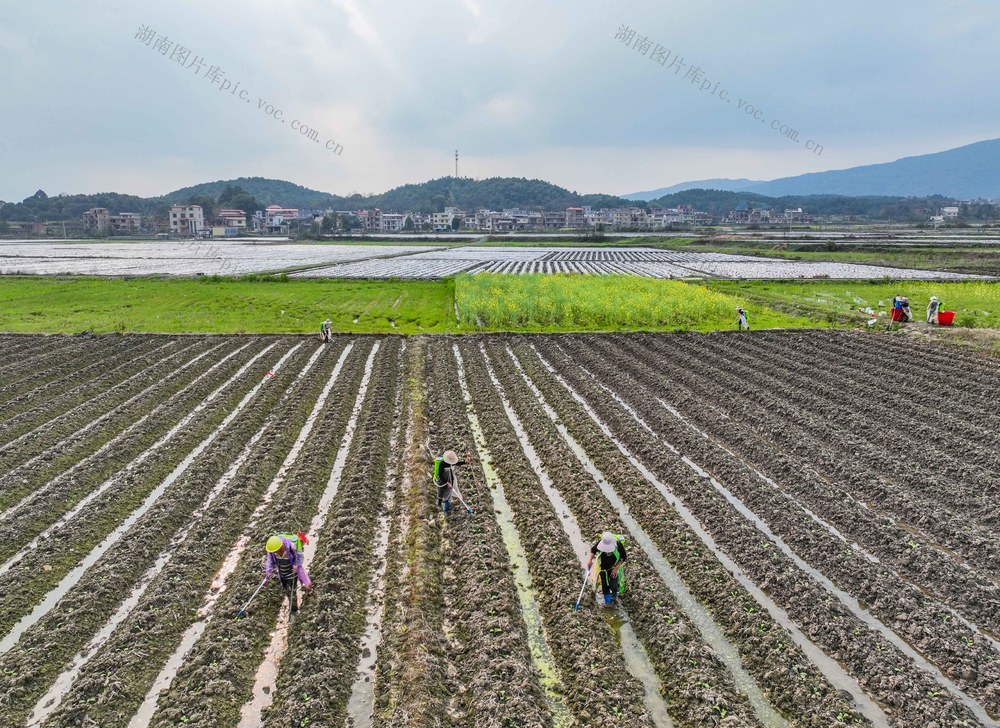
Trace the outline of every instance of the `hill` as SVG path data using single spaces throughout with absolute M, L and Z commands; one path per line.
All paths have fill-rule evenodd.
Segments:
M 497 177 L 478 180 L 466 178 L 445 177 L 422 183 L 403 185 L 380 195 L 365 199 L 366 205 L 388 210 L 429 212 L 440 211 L 445 206 L 456 206 L 464 210 L 520 208 L 530 210 L 563 210 L 572 206 L 614 207 L 632 204 L 623 198 L 601 194 L 580 194 L 539 179 Z
M 980 142 L 932 154 L 908 157 L 891 162 L 782 178 L 747 186 L 747 191 L 770 195 L 805 194 L 879 195 L 922 196 L 940 194 L 959 199 L 994 199 L 1000 197 L 1000 138 Z
M 717 178 L 710 179 L 681 183 L 671 186 L 649 191 L 639 192 L 623 195 L 624 199 L 635 201 L 647 201 L 657 199 L 666 195 L 693 189 L 698 189 L 728 191 L 741 191 L 752 185 L 760 182 L 743 178 L 739 179 Z
M 186 203 L 191 197 L 209 197 L 216 199 L 228 185 L 237 185 L 255 198 L 264 207 L 275 204 L 285 207 L 308 209 L 342 208 L 348 204 L 348 198 L 336 196 L 329 193 L 313 190 L 291 182 L 260 177 L 242 177 L 236 179 L 202 183 L 176 190 L 156 199 L 166 204 Z
M 739 179 L 715 179 L 684 183 L 656 190 L 625 195 L 626 199 L 653 200 L 668 194 L 695 188 L 752 193 L 771 196 L 806 195 L 826 195 L 894 197 L 926 197 L 938 195 L 963 200 L 1000 198 L 1000 139 L 992 139 L 936 153 L 902 158 L 891 162 L 807 174 L 757 182 Z
M 124 211 L 138 212 L 146 216 L 165 217 L 170 204 L 195 202 L 204 205 L 216 200 L 228 186 L 238 186 L 255 199 L 260 208 L 275 204 L 285 207 L 319 210 L 350 210 L 372 208 L 398 212 L 417 211 L 427 213 L 441 210 L 446 206 L 456 206 L 463 210 L 523 208 L 529 210 L 563 210 L 571 206 L 613 207 L 634 204 L 622 198 L 600 194 L 581 194 L 538 179 L 512 178 L 491 178 L 482 180 L 446 177 L 415 184 L 407 184 L 377 195 L 344 197 L 314 190 L 287 181 L 255 177 L 241 178 L 202 183 L 182 188 L 158 197 L 147 198 L 111 193 L 49 197 L 41 191 L 19 203 L 0 204 L 0 220 L 79 220 L 84 212 L 93 207 L 107 207 L 113 214 Z

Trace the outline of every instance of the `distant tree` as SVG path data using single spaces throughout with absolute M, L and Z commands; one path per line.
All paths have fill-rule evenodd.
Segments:
M 0 220 L 0 235 L 4 235 L 9 234 L 10 228 L 9 223 L 5 220 Z
M 325 214 L 321 224 L 321 230 L 323 234 L 331 234 L 336 230 L 337 224 L 337 216 L 335 215 Z
M 238 185 L 227 185 L 217 198 L 217 204 L 220 209 L 235 209 L 242 210 L 250 216 L 253 212 L 262 208 L 254 196 Z
M 216 214 L 218 207 L 215 201 L 213 198 L 201 195 L 193 195 L 188 198 L 187 205 L 198 205 L 202 207 L 204 218 L 214 218 Z
M 463 224 L 463 220 L 458 216 L 452 217 L 451 226 L 452 230 L 455 231 L 459 230 Z
M 411 216 L 407 216 L 404 222 L 403 229 L 407 232 L 413 232 L 415 229 L 415 224 L 413 219 Z

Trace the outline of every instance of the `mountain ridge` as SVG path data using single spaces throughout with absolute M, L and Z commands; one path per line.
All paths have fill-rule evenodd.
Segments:
M 1000 138 L 985 140 L 932 153 L 902 157 L 893 161 L 811 173 L 755 182 L 724 178 L 680 183 L 667 188 L 623 195 L 626 199 L 657 199 L 647 194 L 678 192 L 696 188 L 759 194 L 768 196 L 839 195 L 851 197 L 883 196 L 888 197 L 924 197 L 940 195 L 961 200 L 1000 198 Z

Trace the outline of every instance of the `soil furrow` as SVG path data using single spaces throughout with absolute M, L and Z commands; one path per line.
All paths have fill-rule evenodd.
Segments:
M 925 495 L 901 494 L 895 484 L 861 458 L 832 451 L 828 442 L 833 438 L 829 420 L 810 419 L 810 424 L 800 425 L 789 413 L 792 407 L 788 402 L 791 396 L 767 395 L 747 384 L 755 375 L 747 371 L 738 380 L 733 371 L 739 365 L 715 363 L 707 356 L 688 356 L 681 347 L 673 347 L 669 353 L 663 352 L 661 363 L 676 379 L 683 379 L 688 371 L 699 371 L 701 383 L 693 385 L 702 389 L 720 388 L 727 393 L 719 399 L 738 422 L 753 423 L 757 432 L 766 435 L 783 450 L 803 459 L 827 481 L 834 481 L 864 508 L 874 503 L 880 514 L 896 515 L 902 510 L 910 524 L 930 530 L 930 535 L 920 535 L 914 542 L 911 534 L 900 534 L 899 546 L 910 543 L 932 545 L 943 543 L 947 549 L 937 549 L 939 556 L 952 557 L 951 550 L 962 556 L 950 569 L 972 569 L 988 575 L 994 553 L 1000 557 L 1000 552 L 988 533 L 971 526 L 962 527 L 954 520 L 950 529 L 937 524 L 950 519 Z M 991 576 L 991 582 L 976 584 L 974 579 L 967 579 L 968 587 L 978 593 L 977 600 L 989 606 L 988 612 L 996 616 L 1000 585 Z M 996 617 L 981 617 L 988 625 Z M 707 396 L 709 400 L 720 397 L 720 392 Z M 800 411 L 798 421 L 809 415 Z M 914 499 L 920 501 L 922 508 L 913 504 Z
M 376 364 L 386 361 L 384 357 L 377 359 L 380 351 L 384 351 L 382 341 L 376 341 L 365 363 L 364 372 L 346 429 L 345 435 L 341 442 L 325 488 L 302 541 L 315 545 L 321 539 L 331 512 L 344 500 L 338 498 L 349 456 L 356 442 L 359 421 L 365 410 L 365 406 L 370 404 L 371 378 L 375 374 Z M 292 600 L 286 600 L 280 609 L 275 627 L 271 633 L 271 640 L 256 671 L 251 694 L 242 706 L 239 724 L 240 728 L 257 728 L 265 721 L 266 715 L 273 705 L 280 669 L 288 649 L 288 638 L 290 626 L 298 617 L 291 612 Z M 309 571 L 316 555 L 316 548 L 303 551 L 302 568 Z M 343 534 L 338 534 L 337 545 L 342 546 Z M 299 600 L 297 594 L 294 603 L 298 606 Z
M 55 379 L 59 372 L 59 368 L 66 360 L 77 360 L 89 362 L 83 366 L 90 366 L 97 351 L 104 351 L 106 355 L 113 356 L 119 348 L 143 344 L 141 339 L 128 339 L 116 335 L 109 337 L 62 337 L 60 341 L 43 355 L 29 362 L 18 362 L 7 374 L 0 389 L 0 404 L 5 404 L 12 398 L 31 388 L 41 386 Z M 115 348 L 111 353 L 107 353 L 109 339 Z M 161 338 L 156 335 L 150 338 Z
M 17 561 L 10 565 L 14 558 L 27 555 L 29 548 L 23 548 L 4 564 L 7 569 L 0 581 L 0 630 L 7 631 L 20 619 L 30 612 L 36 601 L 59 583 L 94 543 L 100 543 L 162 483 L 178 469 L 187 465 L 192 454 L 220 432 L 218 428 L 262 379 L 261 372 L 287 354 L 297 343 L 286 341 L 267 354 L 268 362 L 260 361 L 213 402 L 207 405 L 199 417 L 174 441 L 169 444 L 162 455 L 130 473 L 117 488 L 109 489 L 106 498 L 96 499 L 80 510 L 73 512 L 72 521 L 65 518 L 46 538 L 38 539 L 30 545 L 30 559 Z M 294 367 L 302 356 L 301 351 L 288 363 Z M 38 569 L 38 563 L 49 565 L 49 569 Z
M 580 611 L 573 611 L 574 602 L 580 586 L 581 560 L 589 556 L 589 544 L 579 544 L 584 553 L 576 553 L 571 537 L 545 492 L 541 477 L 553 483 L 542 461 L 537 471 L 530 463 L 507 414 L 500 393 L 494 387 L 482 353 L 472 344 L 462 344 L 475 404 L 489 442 L 494 443 L 494 460 L 498 465 L 516 524 L 533 542 L 527 551 L 528 563 L 534 575 L 543 617 L 565 683 L 567 700 L 583 725 L 604 718 L 600 712 L 610 705 L 611 719 L 617 724 L 665 724 L 664 705 L 656 699 L 661 681 L 652 686 L 653 696 L 642 697 L 645 692 L 621 650 L 613 646 L 616 639 L 615 627 L 621 628 L 609 610 L 595 608 L 589 594 Z M 685 683 L 682 676 L 692 656 L 709 653 L 708 646 L 688 644 L 689 627 L 676 622 L 677 610 L 669 603 L 661 604 L 659 618 L 665 625 L 670 616 L 673 629 L 664 629 L 662 636 L 649 637 L 647 646 L 669 644 L 668 654 L 676 657 L 672 670 L 660 671 L 675 715 L 714 715 L 715 697 L 700 687 L 709 672 L 698 670 L 697 678 Z M 642 594 L 645 584 L 653 582 L 648 568 L 643 568 L 641 555 L 630 554 L 628 601 L 632 603 L 632 590 Z M 630 677 L 626 680 L 620 677 L 613 681 L 614 692 L 601 698 L 597 707 L 587 684 L 606 684 L 606 669 Z M 580 644 L 603 646 L 601 662 L 597 666 L 587 653 L 578 649 Z M 530 450 L 536 458 L 551 460 L 554 449 L 539 443 L 539 448 Z M 514 393 L 507 402 L 513 416 L 517 417 Z M 559 477 L 560 492 L 571 486 Z M 689 706 L 680 709 L 682 691 Z M 502 367 L 490 356 L 489 367 Z M 578 540 L 584 538 L 576 525 Z M 699 707 L 699 697 L 707 699 Z
M 525 626 L 521 619 L 517 591 L 497 520 L 484 512 L 468 514 L 454 500 L 451 516 L 435 515 L 440 532 L 443 567 L 444 627 L 456 673 L 449 675 L 450 702 L 445 720 L 452 724 L 474 724 L 479 721 L 502 726 L 524 719 L 527 725 L 543 725 L 548 719 L 539 678 L 532 664 Z M 465 403 L 461 398 L 456 361 L 451 351 L 449 338 L 433 339 L 428 349 L 428 414 L 432 423 L 428 450 L 439 454 L 448 449 L 469 453 L 474 440 L 469 425 Z M 471 507 L 486 510 L 490 501 L 481 464 L 476 462 L 458 469 L 459 490 Z M 428 476 L 432 463 L 425 459 L 423 487 L 432 492 L 437 490 Z
M 48 463 L 47 467 L 33 469 L 30 475 L 22 475 L 21 481 L 0 495 L 0 503 L 5 509 L 0 515 L 1 523 L 27 508 L 42 512 L 49 508 L 58 513 L 62 507 L 74 505 L 81 499 L 102 486 L 102 481 L 125 474 L 152 454 L 164 438 L 183 427 L 200 403 L 221 385 L 239 372 L 248 359 L 256 358 L 275 342 L 264 344 L 247 341 L 237 348 L 224 355 L 152 408 L 146 407 L 136 420 L 116 431 L 117 424 L 99 428 L 88 442 L 88 449 L 96 448 L 74 460 L 71 454 Z M 42 507 L 43 499 L 59 505 Z
M 269 396 L 255 402 L 253 418 L 233 422 L 234 436 L 204 455 L 227 466 L 225 471 L 217 480 L 207 480 L 209 463 L 197 463 L 178 485 L 179 489 L 196 483 L 213 483 L 212 489 L 193 488 L 192 496 L 202 494 L 203 501 L 176 533 L 129 595 L 131 610 L 114 613 L 115 623 L 105 622 L 101 632 L 86 647 L 86 654 L 74 657 L 74 674 L 58 676 L 65 684 L 60 693 L 44 696 L 49 700 L 62 697 L 62 703 L 47 722 L 58 725 L 122 724 L 143 694 L 142 687 L 151 681 L 151 672 L 165 656 L 183 625 L 193 616 L 190 608 L 200 588 L 213 574 L 216 555 L 225 535 L 244 528 L 246 512 L 277 467 L 273 462 L 284 453 L 318 386 L 301 376 L 308 366 L 314 378 L 328 373 L 335 356 L 323 360 L 310 358 L 302 370 L 282 369 L 280 378 L 268 383 Z M 114 602 L 110 599 L 87 604 L 74 613 L 72 621 L 58 621 L 54 614 L 48 620 L 59 624 L 48 649 L 65 660 L 83 645 L 83 638 L 109 615 Z M 89 581 L 101 582 L 110 578 L 102 562 L 75 589 L 85 589 Z M 41 673 L 34 675 L 32 698 L 51 676 Z M 227 456 L 237 444 L 239 455 L 234 459 Z
M 360 639 L 361 655 L 355 668 L 354 677 L 346 707 L 347 711 L 346 725 L 356 728 L 372 728 L 375 708 L 375 678 L 382 649 L 383 622 L 386 614 L 386 575 L 389 564 L 389 544 L 399 535 L 398 520 L 400 514 L 397 505 L 405 464 L 403 450 L 409 426 L 407 415 L 405 383 L 407 342 L 404 338 L 398 354 L 392 429 L 389 441 L 384 483 L 385 497 L 377 520 L 373 550 L 373 571 L 367 586 L 365 601 L 366 623 Z
M 132 355 L 141 355 L 166 347 L 177 346 L 176 340 L 166 336 L 154 336 L 148 337 L 125 338 L 115 341 L 113 348 L 99 342 L 89 346 L 88 350 L 79 352 L 69 351 L 56 356 L 41 369 L 26 370 L 24 378 L 17 380 L 13 378 L 6 380 L 0 391 L 3 406 L 10 411 L 19 413 L 28 408 L 37 407 L 43 412 L 49 402 L 57 402 L 60 396 L 91 385 L 108 371 L 118 369 L 123 359 L 127 363 Z
M 824 440 L 842 453 L 862 457 L 867 462 L 878 463 L 880 472 L 908 491 L 924 493 L 942 476 L 948 479 L 949 487 L 935 494 L 939 502 L 956 509 L 962 518 L 975 522 L 984 516 L 989 526 L 997 523 L 997 508 L 987 496 L 997 494 L 996 482 L 991 473 L 999 462 L 992 452 L 987 453 L 974 443 L 983 436 L 965 423 L 949 422 L 948 415 L 938 409 L 907 415 L 918 407 L 911 392 L 895 392 L 875 380 L 852 396 L 851 381 L 862 381 L 863 373 L 851 369 L 836 378 L 837 386 L 830 384 L 829 377 L 787 362 L 780 343 L 772 349 L 758 352 L 746 344 L 725 347 L 719 340 L 709 337 L 699 348 L 702 356 L 713 351 L 730 368 L 737 361 L 751 368 L 762 360 L 770 362 L 769 372 L 754 382 L 760 391 L 787 398 L 789 402 L 810 405 L 806 410 L 810 421 L 837 421 L 842 427 L 826 429 Z M 943 440 L 939 433 L 950 430 L 963 433 L 964 437 L 952 447 L 959 455 L 953 456 L 933 443 Z M 902 432 L 916 447 L 909 448 L 905 457 L 894 458 Z M 779 343 L 790 339 L 790 335 L 774 337 Z M 872 423 L 888 423 L 872 432 Z M 986 402 L 981 399 L 978 409 L 983 410 Z M 933 427 L 926 424 L 929 418 L 935 423 Z
M 443 604 L 441 562 L 441 531 L 427 515 L 433 511 L 436 494 L 427 484 L 427 467 L 424 443 L 429 442 L 428 393 L 426 381 L 428 339 L 417 337 L 408 347 L 404 378 L 404 400 L 407 410 L 407 431 L 399 505 L 399 521 L 389 548 L 386 579 L 386 614 L 383 628 L 384 658 L 377 664 L 374 726 L 440 725 L 445 719 L 445 706 L 448 699 L 447 676 L 454 670 L 443 634 Z
M 682 724 L 718 721 L 725 714 L 730 722 L 746 725 L 757 723 L 747 699 L 736 687 L 732 675 L 709 644 L 701 636 L 697 627 L 659 577 L 641 548 L 633 542 L 629 551 L 628 588 L 623 598 L 629 619 L 639 637 L 646 645 L 659 677 L 667 688 L 667 698 L 675 720 Z M 487 350 L 497 376 L 510 397 L 510 403 L 522 421 L 531 423 L 533 445 L 545 469 L 566 501 L 585 534 L 599 534 L 604 530 L 623 529 L 622 517 L 608 501 L 592 475 L 580 463 L 512 362 L 502 342 L 487 342 Z M 520 495 L 524 488 L 513 490 Z M 578 582 L 570 599 L 574 599 Z
M 320 418 L 328 399 L 343 371 L 344 365 L 356 342 L 350 342 L 342 349 L 328 378 L 325 377 L 325 367 L 320 379 L 326 381 L 282 463 L 261 496 L 243 529 L 243 533 L 228 550 L 205 595 L 196 621 L 187 626 L 177 646 L 160 670 L 139 707 L 129 723 L 130 728 L 143 728 L 149 724 L 157 709 L 160 695 L 168 689 L 193 648 L 197 645 L 209 623 L 217 614 L 215 607 L 229 585 L 229 580 L 237 564 L 252 544 L 248 534 L 254 532 L 268 513 L 272 499 L 285 487 L 286 479 L 296 465 Z M 242 607 L 236 618 L 240 618 L 248 607 Z M 264 587 L 261 583 L 257 591 Z
M 105 550 L 114 543 L 113 538 L 101 540 L 78 566 L 78 582 L 65 581 L 65 595 L 50 609 L 40 615 L 32 614 L 40 620 L 26 629 L 19 642 L 3 657 L 28 665 L 47 643 L 50 653 L 60 656 L 48 668 L 58 668 L 72 656 L 89 634 L 93 634 L 129 593 L 134 579 L 121 577 L 128 574 L 140 576 L 154 564 L 157 556 L 170 544 L 173 534 L 192 518 L 192 514 L 205 497 L 206 489 L 194 485 L 216 482 L 229 465 L 229 453 L 239 450 L 266 417 L 284 391 L 279 387 L 264 387 L 253 407 L 244 409 L 178 480 L 167 486 L 168 496 L 152 502 L 151 508 L 131 523 L 127 530 L 127 547 L 117 549 L 109 557 Z M 45 689 L 47 682 L 33 682 L 36 672 L 25 666 L 15 687 L 26 692 L 38 694 Z M 73 634 L 53 644 L 51 634 L 69 629 Z M 15 706 L 27 712 L 35 701 L 29 700 Z M 300 356 L 299 361 L 288 361 L 291 372 L 303 363 Z M 126 532 L 119 528 L 114 537 L 123 538 Z
M 211 365 L 211 355 L 221 345 L 213 344 L 208 348 L 208 342 L 192 342 L 192 344 L 166 356 L 152 366 L 147 366 L 140 360 L 133 364 L 135 373 L 97 396 L 84 398 L 76 405 L 56 418 L 23 434 L 16 440 L 0 449 L 0 469 L 6 473 L 0 483 L 0 488 L 20 478 L 34 466 L 47 465 L 70 452 L 78 442 L 86 437 L 103 434 L 107 430 L 100 426 L 110 419 L 114 425 L 126 426 L 124 405 L 132 405 L 144 395 L 157 390 L 156 398 L 162 401 L 161 387 L 169 386 L 177 373 L 184 372 L 190 363 L 195 362 L 203 369 Z M 144 401 L 132 408 L 136 411 L 149 410 L 150 402 Z M 80 458 L 73 453 L 74 462 Z
M 720 495 L 686 467 L 677 455 L 666 453 L 661 446 L 648 454 L 650 465 L 662 482 L 668 482 L 679 498 L 689 506 L 719 545 L 727 550 L 755 581 L 759 584 L 831 655 L 851 671 L 865 689 L 893 712 L 907 710 L 944 720 L 973 719 L 956 697 L 942 691 L 936 680 L 916 667 L 893 645 L 859 619 L 839 600 L 815 583 L 803 578 L 800 570 L 757 531 Z M 564 400 L 560 412 L 571 428 L 576 427 L 588 438 L 600 458 L 613 462 L 618 451 L 594 431 L 595 426 L 576 404 Z M 634 477 L 631 472 L 625 474 L 632 483 L 625 491 L 635 512 L 648 514 L 661 494 L 644 478 Z M 895 689 L 887 690 L 882 676 L 899 673 L 905 675 L 909 692 L 904 694 Z M 622 428 L 628 446 L 635 449 L 640 429 L 634 426 Z M 548 380 L 549 396 L 558 397 L 559 383 Z M 600 395 L 588 390 L 587 397 L 600 402 Z M 819 623 L 826 627 L 822 634 L 816 633 Z M 538 377 L 550 376 L 543 366 Z M 602 409 L 602 415 L 613 419 L 612 413 Z
M 146 366 L 159 355 L 165 355 L 177 349 L 177 342 L 160 338 L 121 343 L 118 351 L 78 370 L 74 369 L 76 361 L 71 356 L 65 360 L 46 383 L 22 393 L 3 404 L 4 410 L 8 416 L 0 426 L 0 447 L 6 448 L 24 434 L 57 418 L 79 403 L 87 401 L 88 397 L 102 390 L 105 384 L 118 383 L 127 377 L 129 373 Z
M 92 444 L 96 449 L 75 462 L 53 463 L 56 472 L 50 474 L 47 469 L 36 476 L 22 477 L 20 482 L 0 497 L 0 501 L 6 508 L 0 516 L 0 524 L 14 519 L 35 517 L 32 525 L 22 522 L 19 533 L 26 536 L 33 527 L 35 533 L 52 524 L 54 515 L 60 514 L 120 480 L 145 461 L 152 457 L 193 419 L 215 391 L 238 374 L 248 361 L 258 359 L 274 342 L 264 345 L 248 343 L 218 361 L 187 385 L 116 434 L 110 432 Z M 42 518 L 46 512 L 50 518 Z
M 667 434 L 670 440 L 650 441 L 648 433 L 637 434 L 633 441 L 648 454 L 666 447 L 696 459 L 699 465 L 722 481 L 720 485 L 730 491 L 753 511 L 744 513 L 780 547 L 784 541 L 813 565 L 822 564 L 824 574 L 862 603 L 869 605 L 869 610 L 924 655 L 957 681 L 958 685 L 995 711 L 993 688 L 1000 680 L 1000 658 L 993 643 L 970 627 L 961 625 L 953 612 L 926 599 L 918 589 L 901 583 L 895 572 L 868 561 L 831 533 L 814 524 L 804 512 L 769 488 L 762 489 L 759 482 L 750 471 L 736 463 L 728 453 L 712 449 L 704 439 L 673 428 L 665 412 L 644 404 L 655 401 L 657 395 L 633 380 L 621 381 L 609 367 L 597 368 L 601 380 L 614 384 L 624 397 L 642 413 L 644 429 Z M 569 358 L 581 366 L 593 365 L 581 351 L 575 349 Z M 821 579 L 812 566 L 800 564 L 800 568 Z M 564 375 L 572 381 L 577 378 L 568 366 Z
M 264 715 L 264 725 L 311 725 L 324 722 L 334 725 L 344 724 L 354 668 L 360 656 L 367 604 L 367 588 L 375 568 L 374 547 L 377 520 L 387 492 L 377 486 L 385 483 L 396 454 L 389 446 L 393 430 L 402 420 L 396 406 L 401 374 L 401 340 L 393 337 L 383 342 L 345 467 L 336 501 L 318 534 L 310 574 L 318 585 L 288 629 L 288 650 L 278 675 L 277 696 Z
M 232 569 L 227 588 L 216 601 L 213 612 L 217 617 L 206 624 L 200 637 L 188 653 L 169 687 L 162 695 L 150 726 L 176 726 L 184 716 L 192 723 L 233 726 L 238 722 L 241 703 L 251 694 L 255 671 L 270 638 L 268 630 L 276 623 L 283 596 L 279 588 L 269 588 L 262 591 L 245 617 L 236 622 L 228 617 L 237 613 L 262 579 L 262 546 L 268 536 L 275 532 L 304 531 L 326 485 L 339 442 L 343 436 L 363 371 L 363 365 L 375 340 L 359 340 L 355 345 L 304 448 L 307 457 L 298 458 L 258 521 L 242 535 L 248 539 L 248 546 Z M 233 544 L 227 539 L 224 544 L 228 550 Z
M 0 378 L 4 378 L 12 372 L 24 367 L 33 368 L 34 359 L 42 356 L 56 346 L 55 337 L 40 335 L 30 335 L 14 336 L 6 335 L 3 340 L 0 350 Z
M 892 345 L 889 338 L 873 339 L 845 334 L 835 337 L 808 335 L 798 332 L 774 336 L 754 337 L 751 344 L 784 351 L 781 359 L 795 358 L 794 352 L 805 354 L 808 369 L 831 373 L 843 386 L 845 391 L 869 399 L 911 412 L 920 412 L 910 421 L 919 425 L 927 420 L 951 423 L 958 427 L 974 431 L 977 435 L 991 438 L 994 443 L 1000 438 L 997 433 L 1000 417 L 997 413 L 983 409 L 983 393 L 1000 387 L 1000 376 L 980 372 L 977 376 L 977 387 L 966 392 L 949 388 L 949 378 L 943 378 L 937 365 L 914 360 Z M 892 366 L 897 367 L 896 376 L 888 375 Z
M 456 359 L 459 388 L 466 406 L 469 426 L 473 439 L 470 456 L 474 455 L 483 472 L 484 480 L 492 501 L 492 510 L 501 532 L 517 591 L 521 620 L 525 629 L 533 667 L 545 695 L 547 711 L 546 722 L 556 726 L 570 726 L 574 721 L 567 706 L 562 678 L 550 645 L 552 638 L 547 632 L 542 618 L 531 570 L 528 564 L 524 541 L 515 521 L 503 484 L 494 465 L 494 460 L 473 403 L 463 358 L 456 342 L 451 349 Z
M 607 348 L 589 337 L 572 354 L 617 385 L 618 390 L 631 392 L 633 387 L 646 388 L 646 401 L 633 392 L 633 404 L 658 424 L 655 430 L 677 442 L 683 442 L 716 467 L 728 467 L 730 458 L 736 458 L 755 471 L 746 492 L 754 492 L 765 482 L 781 500 L 796 504 L 805 515 L 870 562 L 883 563 L 892 570 L 892 578 L 905 581 L 920 592 L 920 601 L 931 596 L 953 609 L 990 627 L 995 624 L 997 611 L 989 586 L 948 556 L 936 550 L 917 547 L 910 534 L 851 499 L 834 484 L 815 475 L 807 462 L 799 462 L 762 434 L 768 429 L 767 416 L 750 407 L 753 427 L 744 424 L 742 417 L 729 418 L 709 403 L 728 400 L 723 391 L 695 396 L 681 377 L 691 377 L 696 385 L 707 378 L 688 374 L 683 364 L 673 371 L 666 358 L 660 360 L 661 372 L 671 371 L 669 386 L 664 387 L 663 376 L 630 356 L 612 369 L 606 364 Z M 946 614 L 943 623 L 962 621 L 956 615 Z M 727 451 L 727 456 L 708 446 L 706 439 Z M 628 351 L 627 344 L 620 344 L 615 351 Z M 899 613 L 908 616 L 908 608 Z

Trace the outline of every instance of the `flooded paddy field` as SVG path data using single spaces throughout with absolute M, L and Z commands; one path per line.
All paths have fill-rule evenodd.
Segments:
M 998 360 L 889 334 L 808 331 L 740 334 L 337 336 L 331 344 L 300 336 L 0 336 L 0 536 L 23 547 L 4 552 L 0 571 L 0 725 L 63 726 L 595 726 L 988 726 L 1000 723 L 1000 565 L 997 458 L 1000 419 L 991 395 L 1000 387 Z M 263 580 L 264 541 L 275 531 L 307 533 L 306 562 L 315 586 L 292 615 L 277 583 L 266 584 L 241 618 L 234 618 Z M 628 547 L 627 586 L 617 606 L 605 607 L 590 587 L 574 610 L 591 545 L 605 529 L 623 536 Z M 428 453 L 450 449 L 472 456 L 457 472 L 462 499 L 446 517 L 437 507 Z M 908 361 L 907 378 L 885 376 L 888 361 Z
M 814 262 L 721 253 L 660 250 L 652 248 L 574 247 L 434 247 L 400 244 L 306 244 L 278 241 L 256 242 L 240 239 L 138 242 L 0 242 L 0 275 L 180 276 L 217 275 L 225 276 L 285 272 L 304 277 L 360 279 L 437 279 L 462 273 L 556 274 L 565 273 L 598 275 L 619 274 L 658 278 L 811 279 L 879 279 L 888 276 L 895 280 L 958 279 L 977 277 L 953 272 L 842 262 Z

